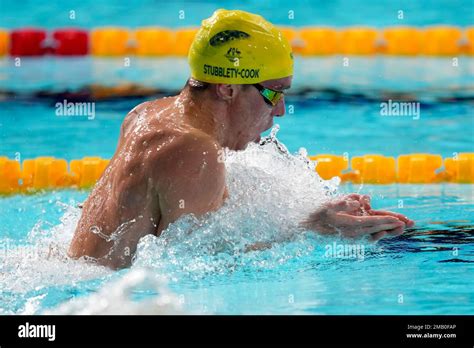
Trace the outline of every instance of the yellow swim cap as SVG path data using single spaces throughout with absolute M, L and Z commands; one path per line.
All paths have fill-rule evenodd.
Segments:
M 293 57 L 290 46 L 287 40 L 277 28 L 262 17 L 254 14 L 238 10 L 229 10 L 219 9 L 209 18 L 202 21 L 202 26 L 196 35 L 188 53 L 188 60 L 191 70 L 191 77 L 200 81 L 212 83 L 245 84 L 251 84 L 273 79 L 283 78 L 293 75 Z

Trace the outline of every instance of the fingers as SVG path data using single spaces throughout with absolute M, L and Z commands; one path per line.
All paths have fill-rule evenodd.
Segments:
M 354 238 L 366 235 L 370 235 L 370 239 L 375 242 L 387 236 L 395 237 L 403 234 L 405 227 L 412 227 L 415 223 L 405 216 L 401 214 L 393 212 L 380 210 L 371 210 L 369 195 L 362 195 L 354 193 L 341 197 L 340 199 L 330 202 L 327 207 L 327 217 L 334 221 L 333 226 L 337 226 L 337 228 L 345 237 Z
M 386 231 L 382 231 L 375 233 L 370 236 L 370 240 L 374 242 L 376 242 L 385 237 L 391 236 L 389 237 L 395 237 L 400 235 L 403 234 L 404 230 L 404 227 L 402 226 L 399 227 L 392 230 Z
M 388 231 L 382 231 L 371 235 L 370 240 L 374 242 L 376 242 L 380 240 L 381 239 L 386 236 L 387 232 Z
M 393 232 L 393 235 L 398 235 L 402 233 L 405 227 L 405 223 L 394 217 L 390 216 L 353 216 L 342 213 L 338 213 L 336 218 L 338 223 L 337 224 L 343 236 L 351 238 L 360 237 L 366 235 L 370 235 L 384 231 L 388 232 Z
M 377 225 L 388 224 L 397 224 L 396 228 L 401 221 L 397 218 L 392 216 L 371 216 L 373 215 L 365 216 L 356 216 L 348 215 L 343 213 L 339 213 L 337 217 L 338 222 L 347 226 L 357 228 L 368 227 L 372 227 Z
M 402 233 L 405 226 L 404 222 L 399 221 L 398 222 L 389 224 L 381 224 L 373 226 L 360 228 L 359 232 L 361 235 L 378 233 L 384 231 L 388 234 L 390 230 L 397 230 L 402 229 Z
M 404 230 L 405 226 L 401 226 L 399 227 L 389 231 L 387 231 L 387 235 L 392 236 L 390 237 L 395 237 L 400 235 L 404 233 Z
M 411 227 L 415 225 L 414 221 L 401 214 L 393 212 L 387 211 L 377 210 L 373 210 L 369 213 L 372 215 L 379 215 L 392 216 L 397 218 L 402 221 L 406 224 L 406 227 Z
M 361 199 L 362 195 L 354 193 L 350 194 L 346 195 L 348 196 L 344 196 L 346 197 L 353 200 L 359 201 Z
M 366 210 L 370 209 L 370 196 L 366 195 L 356 194 L 357 193 L 353 193 L 346 196 L 346 197 L 353 200 L 359 201 L 359 202 Z
M 365 215 L 370 212 L 371 208 L 370 203 L 370 197 L 367 195 L 362 195 L 354 193 L 345 196 L 343 196 L 341 200 L 350 201 L 355 201 L 359 203 L 359 207 L 357 209 L 353 210 L 353 215 Z
M 352 200 L 347 200 L 343 199 L 341 200 L 336 201 L 330 203 L 330 209 L 334 210 L 337 212 L 352 212 L 356 211 L 360 208 L 360 204 L 358 201 Z
M 362 206 L 367 212 L 371 210 L 370 201 L 371 197 L 367 195 L 363 195 L 360 199 L 360 202 Z

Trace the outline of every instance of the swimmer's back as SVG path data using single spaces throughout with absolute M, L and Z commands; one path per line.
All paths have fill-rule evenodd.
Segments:
M 98 259 L 99 263 L 114 267 L 121 267 L 129 265 L 139 239 L 148 234 L 159 235 L 169 224 L 184 214 L 191 213 L 199 215 L 218 208 L 222 204 L 225 190 L 225 172 L 224 165 L 218 161 L 220 147 L 211 137 L 187 124 L 175 96 L 141 104 L 129 112 L 122 125 L 120 139 L 115 153 L 103 175 L 84 204 L 82 215 L 77 227 L 69 252 L 72 257 L 88 256 Z M 114 235 L 120 237 L 114 240 Z

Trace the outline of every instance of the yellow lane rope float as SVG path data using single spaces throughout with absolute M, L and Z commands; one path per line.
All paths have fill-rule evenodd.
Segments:
M 447 182 L 452 183 L 474 183 L 474 153 L 460 153 L 455 156 L 443 159 L 440 155 L 432 154 L 417 154 L 401 155 L 397 158 L 374 154 L 353 157 L 349 162 L 348 157 L 325 154 L 310 156 L 310 159 L 317 162 L 316 170 L 321 177 L 326 180 L 336 176 L 340 177 L 343 182 L 374 184 L 391 184 L 395 183 L 428 184 Z M 69 161 L 52 157 L 41 157 L 23 160 L 22 166 L 19 161 L 0 156 L 0 194 L 4 195 L 20 193 L 29 193 L 49 189 L 74 188 L 91 188 L 101 176 L 110 161 L 97 157 L 88 157 Z
M 57 29 L 50 31 L 40 28 L 21 28 L 12 30 L 0 29 L 0 56 L 9 55 L 13 57 L 24 56 L 38 56 L 49 54 L 64 56 L 71 55 L 89 55 L 104 57 L 136 55 L 136 56 L 186 56 L 199 28 L 193 27 L 172 29 L 161 27 L 144 27 L 133 30 L 125 27 L 98 27 L 89 31 L 76 28 Z M 298 28 L 290 27 L 278 27 L 289 42 L 294 53 L 305 56 L 331 55 L 335 54 L 350 55 L 371 55 L 378 54 L 412 56 L 418 55 L 439 56 L 474 55 L 474 27 L 462 27 L 442 25 L 423 27 L 399 26 L 383 28 L 359 27 L 336 28 L 312 26 Z

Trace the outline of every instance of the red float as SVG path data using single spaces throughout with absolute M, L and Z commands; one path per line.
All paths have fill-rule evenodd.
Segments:
M 10 56 L 37 56 L 45 54 L 46 50 L 43 43 L 46 38 L 46 31 L 42 29 L 30 28 L 25 28 L 21 29 L 13 30 L 10 34 Z
M 53 36 L 55 41 L 55 45 L 53 53 L 57 55 L 84 55 L 88 54 L 88 32 L 80 29 L 69 28 L 67 29 L 61 29 L 54 31 Z

